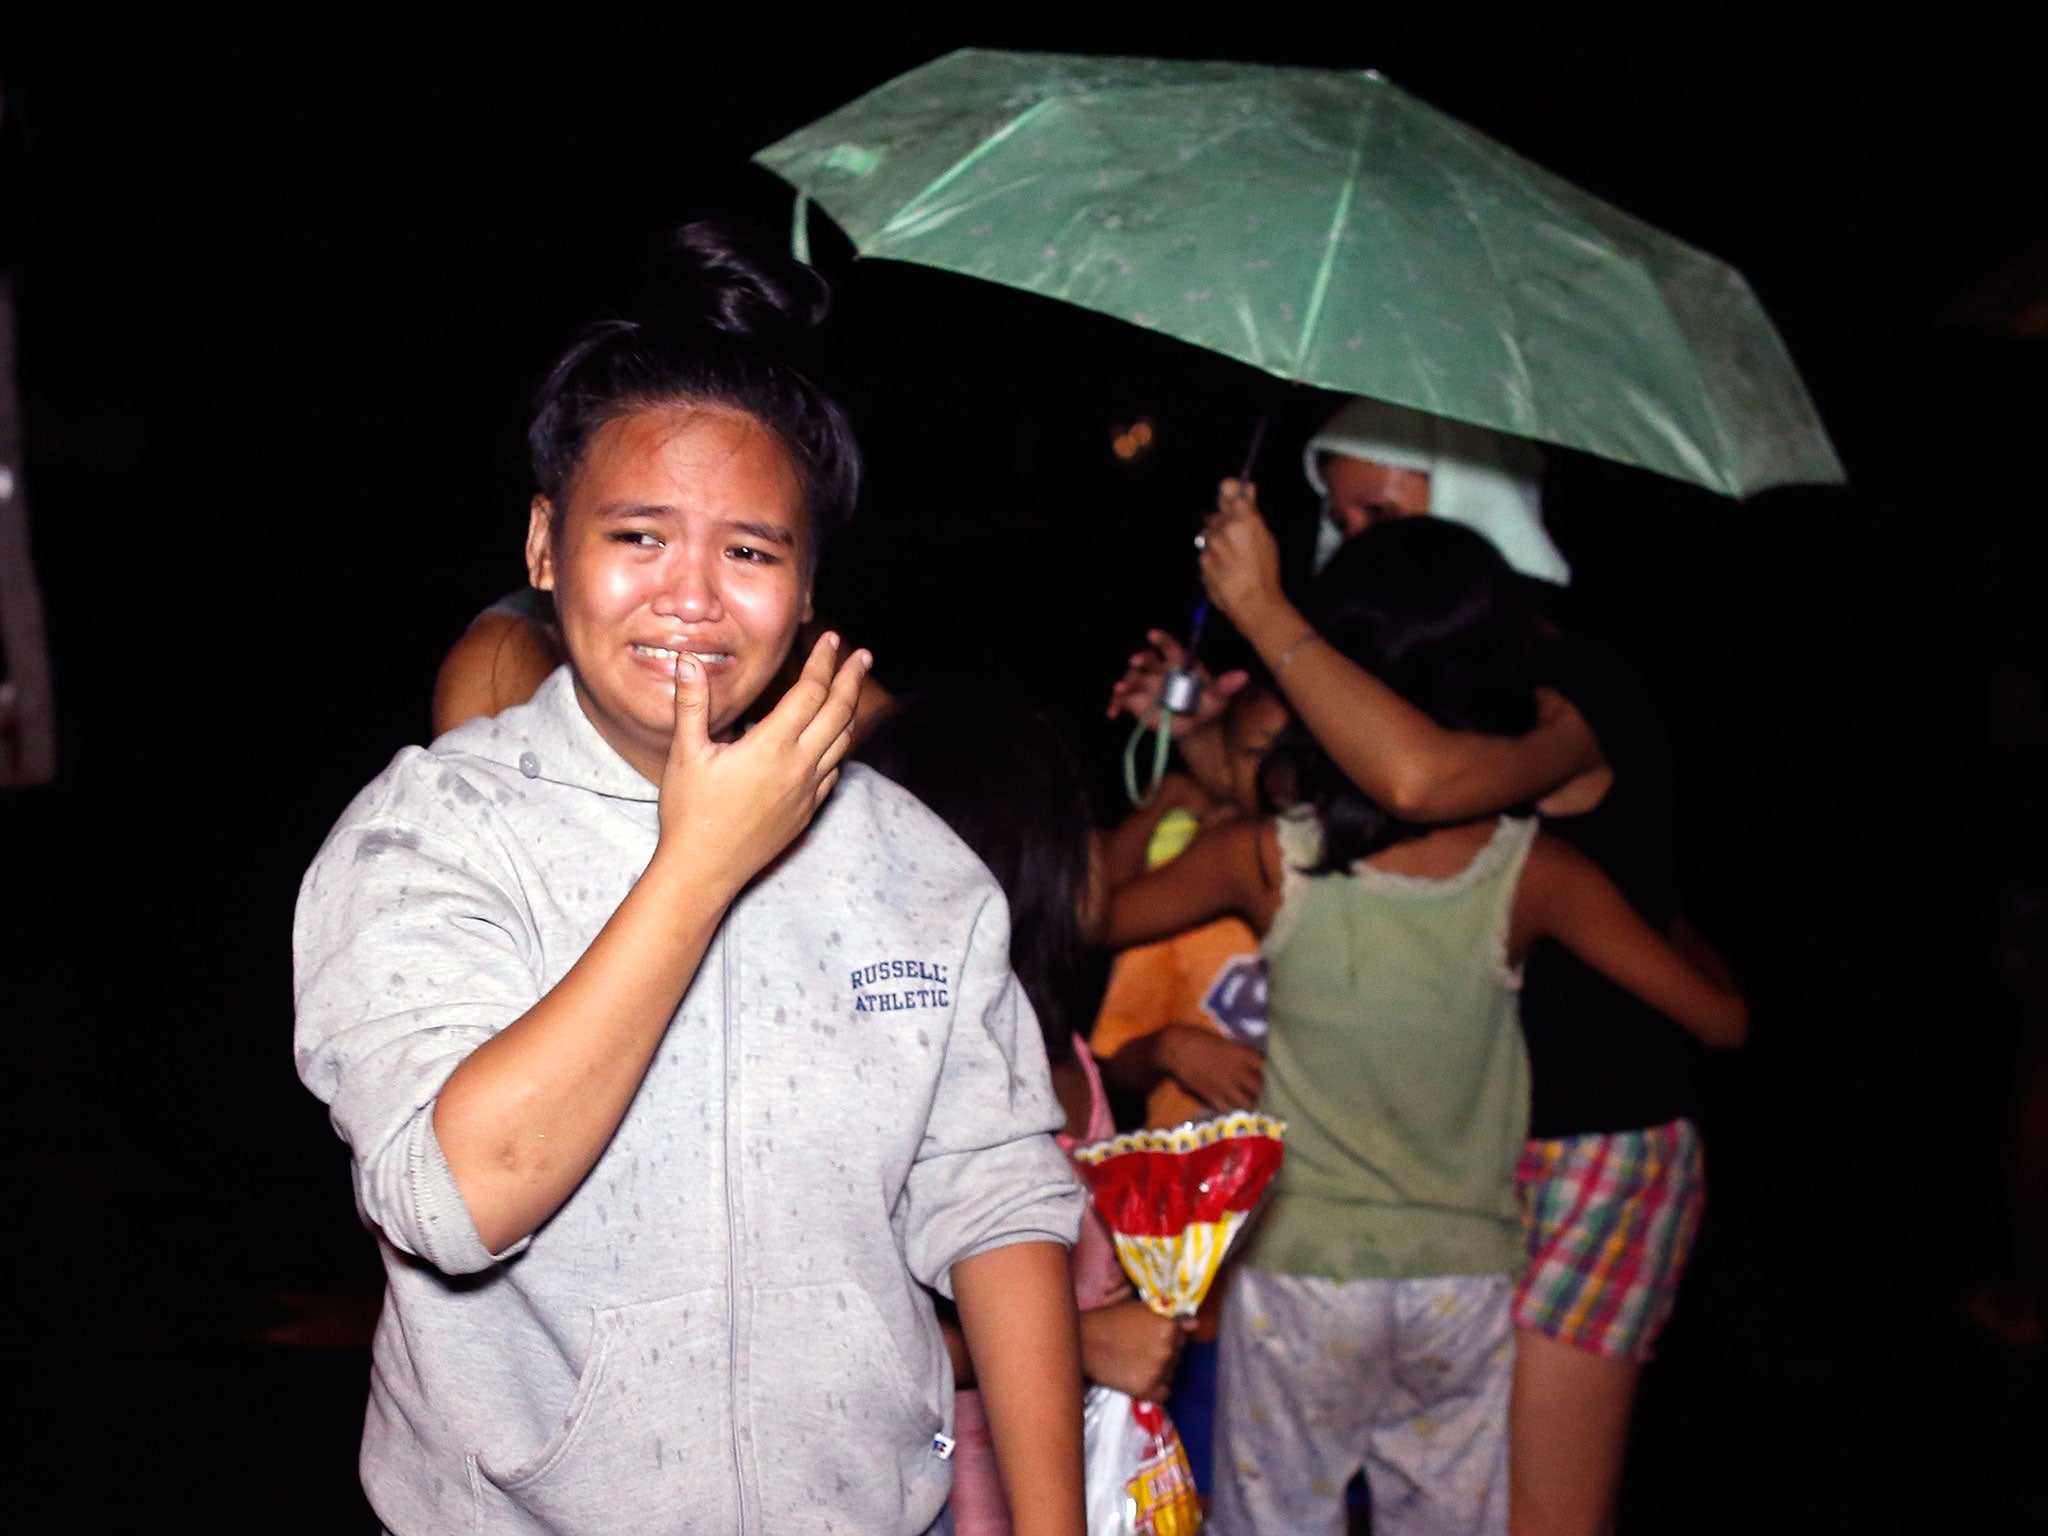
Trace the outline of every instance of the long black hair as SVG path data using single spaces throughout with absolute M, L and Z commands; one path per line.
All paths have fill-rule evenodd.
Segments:
M 527 441 L 535 488 L 561 511 L 564 495 L 596 433 L 610 421 L 637 410 L 673 405 L 714 405 L 746 412 L 777 434 L 797 466 L 814 535 L 830 534 L 851 517 L 860 487 L 862 460 L 843 409 L 799 368 L 795 355 L 829 306 L 829 289 L 818 273 L 720 223 L 687 224 L 672 237 L 637 318 L 615 317 L 584 327 L 552 367 L 536 394 Z
M 1008 900 L 1011 928 L 1010 961 L 1038 1017 L 1049 1060 L 1059 1063 L 1072 1055 L 1072 1036 L 1082 1026 L 1090 970 L 1080 926 L 1080 908 L 1089 881 L 1091 810 L 1082 768 L 1058 728 L 1043 714 L 982 691 L 950 689 L 910 695 L 890 707 L 855 756 L 914 794 L 947 823 L 988 867 Z
M 1536 656 L 1541 634 L 1537 615 L 1514 571 L 1483 535 L 1431 516 L 1384 520 L 1345 542 L 1322 572 L 1315 589 L 1311 615 L 1321 637 L 1445 728 L 1511 736 L 1524 734 L 1537 723 Z M 1357 788 L 1297 720 L 1278 736 L 1262 767 L 1261 785 L 1270 802 L 1310 806 L 1321 824 L 1322 858 L 1309 874 L 1342 873 L 1355 861 L 1431 829 L 1399 819 Z

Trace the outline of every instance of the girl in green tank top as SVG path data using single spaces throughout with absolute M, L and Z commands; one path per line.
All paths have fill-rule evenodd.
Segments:
M 1708 975 L 1642 920 L 1595 865 L 1524 818 L 1506 816 L 1443 826 L 1408 825 L 1363 795 L 1297 723 L 1277 740 L 1262 772 L 1266 800 L 1287 813 L 1223 826 L 1198 838 L 1179 859 L 1113 893 L 1107 919 L 1112 945 L 1149 942 L 1234 911 L 1261 933 L 1270 976 L 1264 1110 L 1288 1120 L 1288 1150 L 1271 1205 L 1244 1258 L 1257 1273 L 1361 1288 L 1514 1273 L 1522 1252 L 1514 1176 L 1527 1124 L 1528 1082 L 1516 1005 L 1521 963 L 1538 939 L 1553 939 L 1709 1042 L 1733 1043 L 1746 1027 L 1746 1005 L 1720 975 Z M 1347 542 L 1317 582 L 1317 628 L 1302 644 L 1331 644 L 1448 728 L 1518 736 L 1535 725 L 1537 622 L 1507 564 L 1483 537 L 1439 519 L 1388 521 Z M 1269 1509 L 1299 1510 L 1284 1488 L 1290 1466 L 1320 1487 L 1332 1467 L 1276 1444 L 1252 1459 Z M 1505 1374 L 1473 1436 L 1499 1438 L 1504 1477 Z M 1226 1312 L 1224 1438 L 1236 1422 L 1229 1396 L 1231 1316 Z M 1502 1302 L 1496 1343 L 1474 1345 L 1504 1363 L 1510 1324 Z M 1326 1363 L 1351 1345 L 1334 1339 L 1312 1352 Z M 1302 1382 L 1302 1394 L 1326 1402 L 1329 1384 Z M 1231 1474 L 1219 1439 L 1219 1493 Z

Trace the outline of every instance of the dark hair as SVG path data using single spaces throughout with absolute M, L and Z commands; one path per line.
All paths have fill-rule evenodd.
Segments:
M 1536 613 L 1516 575 L 1489 541 L 1465 527 L 1429 516 L 1379 522 L 1349 540 L 1335 553 L 1316 585 L 1312 613 L 1320 636 L 1444 727 L 1503 735 L 1522 735 L 1537 723 L 1535 663 L 1540 633 Z M 1261 784 L 1269 798 L 1312 807 L 1322 827 L 1322 858 L 1309 874 L 1343 873 L 1355 861 L 1430 829 L 1399 819 L 1359 790 L 1296 719 L 1281 732 L 1261 769 Z
M 1058 728 L 1043 714 L 984 692 L 950 689 L 910 695 L 889 708 L 855 756 L 915 795 L 951 827 L 990 870 L 1008 900 L 1011 930 L 1010 961 L 1038 1017 L 1050 1061 L 1067 1060 L 1086 1004 L 1088 954 L 1080 932 L 1079 909 L 1089 878 L 1091 811 L 1082 768 Z
M 596 433 L 610 421 L 636 410 L 678 404 L 717 405 L 748 413 L 777 434 L 797 465 L 814 534 L 821 536 L 842 526 L 852 515 L 862 475 L 859 451 L 845 413 L 795 364 L 793 351 L 827 311 L 830 290 L 818 273 L 715 222 L 687 224 L 672 237 L 642 318 L 603 319 L 582 329 L 549 372 L 537 393 L 527 439 L 535 488 L 561 509 L 563 496 Z

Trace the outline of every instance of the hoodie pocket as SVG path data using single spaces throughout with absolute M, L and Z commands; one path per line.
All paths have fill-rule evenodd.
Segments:
M 584 1368 L 559 1432 L 532 1454 L 506 1457 L 483 1451 L 473 1457 L 480 1532 L 606 1532 L 608 1536 L 637 1536 L 681 1530 L 728 1531 L 738 1524 L 728 1405 L 728 1323 L 722 1290 L 705 1291 L 598 1312 Z
M 773 1532 L 922 1530 L 936 1518 L 950 1488 L 950 1466 L 934 1453 L 933 1440 L 952 1419 L 942 1364 L 915 1372 L 868 1294 L 857 1284 L 845 1283 L 758 1293 L 752 1331 L 750 1405 L 764 1528 Z M 916 1341 L 935 1363 L 944 1360 L 935 1320 L 919 1310 L 930 1336 Z

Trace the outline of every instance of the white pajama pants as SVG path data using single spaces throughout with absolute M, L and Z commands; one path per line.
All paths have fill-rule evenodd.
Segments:
M 1371 1492 L 1373 1536 L 1504 1536 L 1507 1529 L 1507 1420 L 1513 1366 L 1512 1279 L 1505 1275 L 1346 1281 L 1273 1274 L 1240 1264 L 1231 1283 L 1222 1316 L 1211 1528 L 1219 1536 L 1344 1536 L 1345 1487 L 1362 1468 Z

